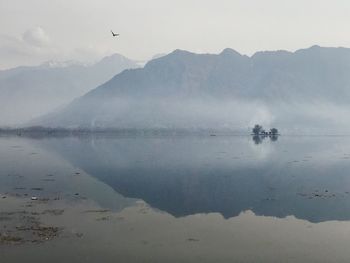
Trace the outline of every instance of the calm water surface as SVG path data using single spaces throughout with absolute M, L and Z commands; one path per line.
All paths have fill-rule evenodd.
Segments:
M 98 136 L 51 138 L 0 137 L 0 262 L 228 262 L 350 262 L 350 137 L 326 137 L 280 136 L 277 141 L 269 138 L 259 141 L 247 136 L 189 136 Z

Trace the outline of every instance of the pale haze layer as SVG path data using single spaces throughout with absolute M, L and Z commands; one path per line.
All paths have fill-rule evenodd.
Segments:
M 350 33 L 348 29 L 350 22 L 350 2 L 343 0 L 328 1 L 324 0 L 295 0 L 291 1 L 269 0 L 216 0 L 179 0 L 175 1 L 163 0 L 101 0 L 97 1 L 75 0 L 10 0 L 0 0 L 0 70 L 17 66 L 37 64 L 47 60 L 69 60 L 92 61 L 113 53 L 119 53 L 134 59 L 147 60 L 157 53 L 168 53 L 177 48 L 200 53 L 218 53 L 226 47 L 231 47 L 244 54 L 252 55 L 255 51 L 285 49 L 291 51 L 316 44 L 323 46 L 350 46 Z M 112 38 L 110 33 L 111 29 L 121 34 L 120 38 Z

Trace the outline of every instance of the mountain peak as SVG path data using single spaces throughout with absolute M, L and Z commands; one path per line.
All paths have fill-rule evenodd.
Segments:
M 145 66 L 146 67 L 151 67 L 157 65 L 159 66 L 160 65 L 164 63 L 166 64 L 167 63 L 170 61 L 178 61 L 192 57 L 192 56 L 196 54 L 188 51 L 177 49 L 175 50 L 169 54 L 156 59 L 154 59 L 148 62 Z
M 163 57 L 167 55 L 166 53 L 158 53 L 160 54 L 156 54 L 150 59 L 152 60 L 157 59 Z
M 88 64 L 81 62 L 73 60 L 63 61 L 53 60 L 49 60 L 39 65 L 40 68 L 62 68 L 76 66 L 88 66 Z
M 171 53 L 168 55 L 177 56 L 183 56 L 187 55 L 191 55 L 195 54 L 189 51 L 178 49 L 175 50 Z
M 237 55 L 241 56 L 241 54 L 233 49 L 231 48 L 227 48 L 223 50 L 220 54 L 220 55 L 225 56 L 237 56 Z
M 314 45 L 309 48 L 310 49 L 319 49 L 322 47 L 318 45 Z
M 117 53 L 113 53 L 115 54 L 112 54 L 101 59 L 98 63 L 119 61 L 125 61 L 129 60 L 129 59 L 122 55 Z

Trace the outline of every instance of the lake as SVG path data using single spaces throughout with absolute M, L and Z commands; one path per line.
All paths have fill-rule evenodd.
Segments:
M 95 135 L 91 134 L 86 136 L 63 137 L 32 137 L 0 136 L 0 262 L 213 262 L 350 262 L 350 253 L 348 246 L 350 239 L 350 136 L 281 136 L 277 138 L 253 138 L 249 136 L 222 136 L 198 135 Z

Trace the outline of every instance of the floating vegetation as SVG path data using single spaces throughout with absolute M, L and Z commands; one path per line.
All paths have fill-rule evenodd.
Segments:
M 44 224 L 39 221 L 39 215 L 49 214 L 55 216 L 60 215 L 65 211 L 61 210 L 46 210 L 42 212 L 26 211 L 18 211 L 0 212 L 0 218 L 3 218 L 3 223 L 1 228 L 4 231 L 0 233 L 0 245 L 18 245 L 26 243 L 40 243 L 48 241 L 53 239 L 59 236 L 62 231 L 62 229 L 58 227 Z
M 310 199 L 317 198 L 321 198 L 323 199 L 334 198 L 338 196 L 334 193 L 330 193 L 328 189 L 322 191 L 316 190 L 314 192 L 308 193 L 297 193 L 297 195 Z M 345 193 L 347 193 L 346 191 Z
M 201 240 L 193 238 L 188 238 L 187 241 L 192 242 L 198 242 Z
M 106 213 L 112 211 L 108 209 L 101 209 L 99 210 L 87 210 L 83 212 L 85 213 Z
M 0 233 L 0 245 L 3 244 L 19 244 L 23 243 L 23 238 L 17 236 L 13 236 L 6 233 L 4 234 Z
M 58 216 L 63 214 L 64 212 L 64 210 L 62 209 L 49 209 L 51 210 L 46 210 L 41 213 L 42 214 L 44 215 L 47 214 Z
M 31 190 L 38 191 L 43 191 L 43 188 L 39 187 L 33 187 L 35 188 L 31 188 Z

